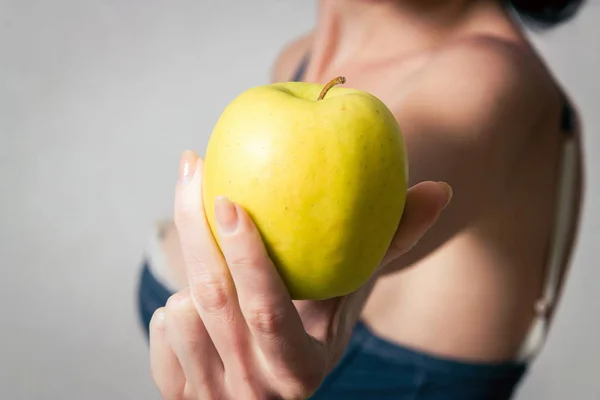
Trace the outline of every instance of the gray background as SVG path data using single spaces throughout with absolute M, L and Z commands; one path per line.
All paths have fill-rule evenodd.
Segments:
M 172 196 L 180 151 L 188 147 L 202 152 L 214 122 L 228 101 L 246 87 L 267 82 L 271 65 L 282 44 L 314 24 L 314 2 L 305 0 L 201 1 L 114 0 L 94 1 L 58 0 L 52 1 L 0 0 L 0 259 L 3 267 L 0 282 L 0 399 L 15 400 L 28 399 L 158 399 L 149 377 L 147 351 L 134 309 L 134 290 L 141 253 L 154 219 L 171 214 Z M 576 99 L 583 113 L 586 131 L 588 186 L 583 225 L 572 272 L 551 337 L 521 390 L 519 399 L 599 399 L 600 309 L 598 256 L 596 249 L 600 232 L 598 168 L 600 114 L 594 105 L 600 88 L 599 3 L 593 0 L 573 24 L 534 39 L 550 65 Z

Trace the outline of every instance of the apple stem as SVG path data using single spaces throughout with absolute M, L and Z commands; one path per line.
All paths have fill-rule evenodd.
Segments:
M 336 85 L 340 84 L 344 84 L 346 82 L 346 78 L 342 76 L 338 76 L 326 84 L 325 86 L 320 93 L 317 99 L 318 102 L 318 100 L 322 100 L 330 89 Z

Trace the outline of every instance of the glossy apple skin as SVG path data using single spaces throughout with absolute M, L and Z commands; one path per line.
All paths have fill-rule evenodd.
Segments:
M 401 219 L 405 205 L 408 176 L 407 156 L 401 130 L 392 113 L 379 99 L 366 92 L 337 86 L 330 89 L 324 99 L 316 100 L 324 85 L 298 82 L 285 82 L 256 87 L 243 92 L 228 105 L 220 117 L 211 135 L 205 154 L 203 181 L 203 199 L 209 224 L 218 242 L 215 224 L 214 201 L 217 196 L 226 196 L 248 212 L 259 229 L 271 257 L 294 299 L 325 299 L 349 294 L 365 283 L 380 263 L 390 244 Z

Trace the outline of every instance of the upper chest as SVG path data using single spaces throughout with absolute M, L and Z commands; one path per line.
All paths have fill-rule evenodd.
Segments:
M 345 87 L 362 90 L 370 93 L 377 97 L 393 110 L 398 109 L 411 91 L 418 87 L 421 79 L 421 73 L 430 61 L 431 55 L 422 54 L 413 56 L 376 62 L 357 60 L 336 65 L 327 65 L 317 74 L 308 69 L 303 81 L 325 83 L 337 76 L 344 76 L 346 80 Z

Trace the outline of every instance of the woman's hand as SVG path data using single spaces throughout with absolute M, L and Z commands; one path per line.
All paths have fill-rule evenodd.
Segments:
M 175 217 L 187 270 L 189 287 L 173 295 L 164 307 L 156 311 L 150 326 L 150 353 L 152 377 L 165 400 L 252 399 L 305 399 L 315 391 L 341 356 L 377 275 L 357 291 L 349 296 L 323 301 L 293 301 L 268 256 L 258 231 L 245 211 L 225 198 L 217 199 L 216 212 L 221 251 L 217 247 L 206 220 L 202 203 L 201 188 L 202 162 L 193 152 L 185 152 L 182 159 L 179 182 L 176 190 Z M 392 261 L 410 249 L 425 233 L 437 218 L 450 199 L 451 193 L 447 185 L 427 181 L 410 189 L 405 214 L 393 243 L 384 260 L 384 264 Z

